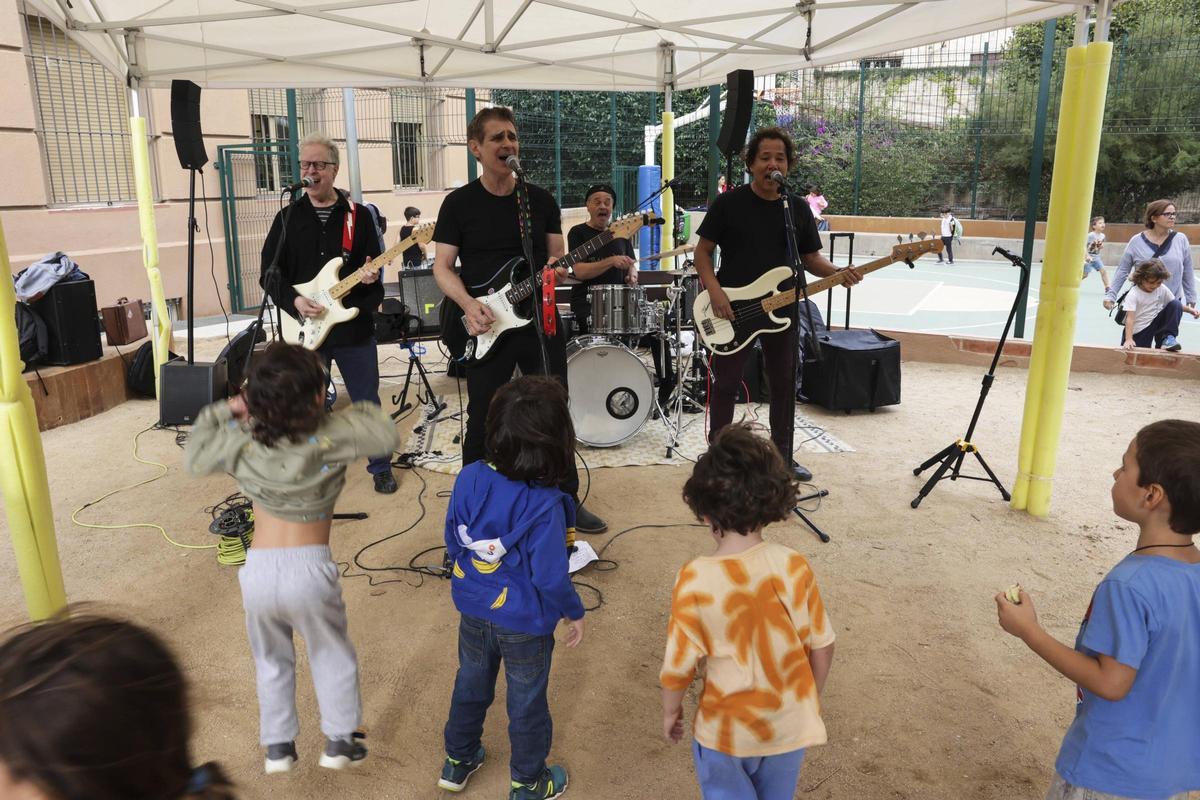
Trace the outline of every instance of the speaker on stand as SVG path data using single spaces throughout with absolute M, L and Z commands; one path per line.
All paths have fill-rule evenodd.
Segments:
M 191 424 L 204 406 L 227 395 L 226 365 L 223 361 L 196 363 L 194 356 L 194 254 L 197 225 L 195 214 L 196 177 L 208 162 L 200 122 L 200 87 L 191 81 L 173 80 L 171 90 L 171 112 L 172 132 L 181 167 L 190 171 L 188 209 L 187 260 L 187 358 L 174 360 L 163 365 L 160 374 L 160 425 Z
M 726 105 L 717 142 L 718 151 L 726 156 L 726 185 L 732 189 L 733 185 L 733 159 L 741 150 L 745 143 L 752 116 L 755 101 L 754 92 L 754 74 L 752 70 L 735 70 L 727 73 L 726 84 L 727 88 Z

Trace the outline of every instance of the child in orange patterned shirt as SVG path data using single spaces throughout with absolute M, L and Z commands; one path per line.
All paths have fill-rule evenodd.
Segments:
M 793 797 L 806 747 L 827 741 L 818 699 L 832 662 L 834 635 L 809 564 L 797 551 L 762 538 L 762 528 L 789 516 L 796 500 L 796 484 L 774 445 L 742 425 L 731 425 L 722 430 L 699 460 L 682 493 L 693 513 L 709 525 L 717 545 L 715 553 L 689 561 L 680 571 L 674 588 L 666 652 L 661 673 L 664 738 L 676 743 L 683 737 L 682 700 L 703 659 L 706 663 L 706 675 L 693 730 L 693 757 L 704 800 Z

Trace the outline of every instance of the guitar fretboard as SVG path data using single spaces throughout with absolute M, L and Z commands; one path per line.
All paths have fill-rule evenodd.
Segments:
M 554 267 L 564 267 L 569 268 L 593 255 L 609 243 L 614 240 L 615 236 L 611 230 L 605 230 L 582 245 L 576 248 L 555 262 Z M 531 275 L 530 277 L 512 286 L 508 294 L 509 301 L 514 304 L 522 301 L 530 296 L 535 291 L 538 275 Z
M 374 272 L 386 265 L 399 256 L 407 249 L 423 238 L 425 233 L 432 233 L 432 223 L 428 222 L 426 226 L 422 226 L 372 260 L 332 286 L 329 291 L 330 295 L 335 298 L 341 298 L 362 281 L 363 272 Z
M 855 268 L 860 274 L 865 275 L 899 261 L 916 258 L 935 249 L 923 243 L 919 245 L 914 243 L 910 248 L 895 248 L 892 254 L 877 259 Z M 796 302 L 797 289 L 793 288 L 765 298 L 762 302 L 763 309 L 769 312 L 792 305 Z M 838 272 L 807 284 L 807 292 L 810 296 L 827 290 L 844 282 L 846 277 L 846 272 Z M 899 253 L 895 250 L 904 250 Z

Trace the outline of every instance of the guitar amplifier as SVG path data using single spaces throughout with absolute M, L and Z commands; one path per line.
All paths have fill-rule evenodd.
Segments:
M 101 333 L 94 282 L 90 280 L 60 282 L 51 287 L 42 298 L 30 305 L 45 321 L 48 334 L 48 352 L 44 363 L 56 365 L 71 365 L 99 359 L 102 354 Z
M 900 400 L 900 343 L 871 330 L 833 330 L 817 334 L 823 359 L 806 361 L 803 366 L 803 389 L 810 401 L 826 409 L 848 411 L 860 409 L 874 410 L 881 406 L 898 404 Z
M 396 271 L 398 278 L 398 294 L 401 301 L 415 317 L 420 320 L 420 335 L 440 333 L 439 314 L 439 306 L 444 296 L 434 279 L 432 267 L 423 269 L 407 269 Z

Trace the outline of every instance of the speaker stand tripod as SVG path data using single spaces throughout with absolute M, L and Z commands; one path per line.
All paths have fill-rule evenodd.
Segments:
M 1021 258 L 997 246 L 993 252 L 1001 254 L 1021 270 L 1018 290 L 988 371 L 982 380 L 981 390 L 971 419 L 965 435 L 929 458 L 912 471 L 916 476 L 935 464 L 940 464 L 910 504 L 915 510 L 943 477 L 953 481 L 960 478 L 994 483 L 1005 501 L 1009 501 L 1011 496 L 982 456 L 977 445 L 971 441 L 987 396 L 994 379 L 995 371 L 1011 326 L 1019 305 L 1025 296 L 1029 280 L 1029 267 Z M 961 467 L 968 453 L 973 454 L 986 473 L 987 477 L 974 476 L 961 474 Z

